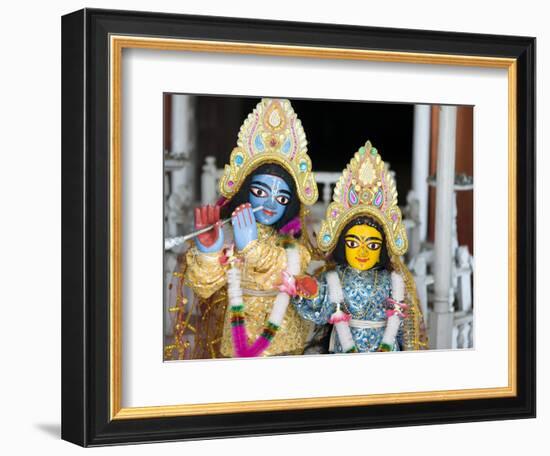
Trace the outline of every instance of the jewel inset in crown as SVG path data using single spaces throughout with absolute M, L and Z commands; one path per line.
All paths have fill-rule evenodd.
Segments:
M 400 210 L 397 203 L 397 191 L 393 176 L 387 169 L 376 148 L 368 142 L 356 152 L 337 183 L 333 195 L 333 200 L 328 206 L 325 217 L 317 237 L 318 245 L 322 252 L 328 253 L 333 250 L 344 227 L 357 216 L 366 215 L 371 217 L 383 226 L 389 253 L 400 256 L 406 252 L 408 247 L 407 237 Z
M 317 201 L 318 193 L 310 158 L 307 153 L 307 140 L 301 123 L 288 100 L 282 99 L 262 99 L 242 125 L 238 136 L 237 147 L 232 150 L 229 163 L 225 166 L 224 171 L 219 183 L 220 193 L 226 198 L 230 199 L 238 192 L 246 177 L 259 166 L 266 163 L 273 163 L 281 165 L 295 180 L 298 196 L 301 202 L 306 205 L 312 205 Z

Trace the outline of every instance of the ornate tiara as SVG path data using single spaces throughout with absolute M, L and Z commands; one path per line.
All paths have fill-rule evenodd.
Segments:
M 301 123 L 288 100 L 282 99 L 262 99 L 253 111 L 244 122 L 239 132 L 237 146 L 231 153 L 229 164 L 225 165 L 224 172 L 219 183 L 219 189 L 221 194 L 228 199 L 234 196 L 239 190 L 246 177 L 259 166 L 266 163 L 275 163 L 280 165 L 289 172 L 295 181 L 299 200 L 306 205 L 312 205 L 317 201 L 318 195 L 317 187 L 313 173 L 311 161 L 307 153 L 307 140 Z
M 408 242 L 401 212 L 397 204 L 397 192 L 394 178 L 387 169 L 376 148 L 368 142 L 356 152 L 337 183 L 333 195 L 333 200 L 328 207 L 317 238 L 319 248 L 326 253 L 331 252 L 334 248 L 343 229 L 351 220 L 360 215 L 367 215 L 372 217 L 383 227 L 388 245 L 388 250 L 395 255 L 401 256 L 407 251 Z

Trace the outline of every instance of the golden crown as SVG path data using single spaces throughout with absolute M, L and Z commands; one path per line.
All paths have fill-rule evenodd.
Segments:
M 343 229 L 351 220 L 360 215 L 370 216 L 383 226 L 389 253 L 400 256 L 407 252 L 408 244 L 405 228 L 402 222 L 402 215 L 397 203 L 397 192 L 394 178 L 383 162 L 376 148 L 372 147 L 372 143 L 368 142 L 356 152 L 337 183 L 333 195 L 333 200 L 328 207 L 317 238 L 319 248 L 325 253 L 331 252 L 334 248 Z
M 237 193 L 246 177 L 259 166 L 266 163 L 275 163 L 280 165 L 289 172 L 295 181 L 299 200 L 306 205 L 312 205 L 317 201 L 318 192 L 312 169 L 311 161 L 307 153 L 307 140 L 302 126 L 289 101 L 284 99 L 262 99 L 241 126 L 238 136 L 237 147 L 232 150 L 229 163 L 225 166 L 224 171 L 219 183 L 220 194 L 229 199 Z

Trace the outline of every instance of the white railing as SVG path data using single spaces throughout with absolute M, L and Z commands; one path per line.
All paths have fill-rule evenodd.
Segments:
M 453 297 L 452 314 L 452 332 L 449 336 L 451 348 L 473 348 L 473 310 L 471 277 L 473 273 L 473 260 L 466 246 L 460 246 L 455 252 L 452 267 L 452 293 Z M 433 247 L 429 245 L 424 245 L 423 249 L 408 262 L 408 266 L 414 276 L 421 309 L 427 326 L 429 322 L 429 314 L 432 310 L 434 275 L 430 272 L 433 267 Z M 433 346 L 430 348 L 442 348 Z
M 452 341 L 452 349 L 458 349 L 473 348 L 473 313 L 470 311 L 460 311 L 454 313 Z

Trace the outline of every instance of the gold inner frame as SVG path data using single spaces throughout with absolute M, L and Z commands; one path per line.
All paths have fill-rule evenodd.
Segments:
M 516 370 L 517 342 L 516 326 L 517 310 L 516 269 L 517 265 L 516 192 L 517 59 L 458 55 L 398 52 L 282 45 L 122 36 L 110 35 L 110 258 L 110 419 L 126 419 L 201 415 L 227 413 L 321 408 L 341 406 L 350 406 L 491 398 L 517 396 L 517 374 Z M 121 75 L 122 51 L 129 48 L 238 54 L 246 54 L 326 59 L 353 60 L 478 67 L 508 69 L 508 207 L 509 211 L 508 230 L 508 386 L 504 387 L 418 392 L 269 400 L 123 408 L 121 404 L 122 373 L 121 368 L 122 344 L 121 340 L 122 274 L 121 237 L 122 230 L 121 209 L 121 104 L 122 82 Z

